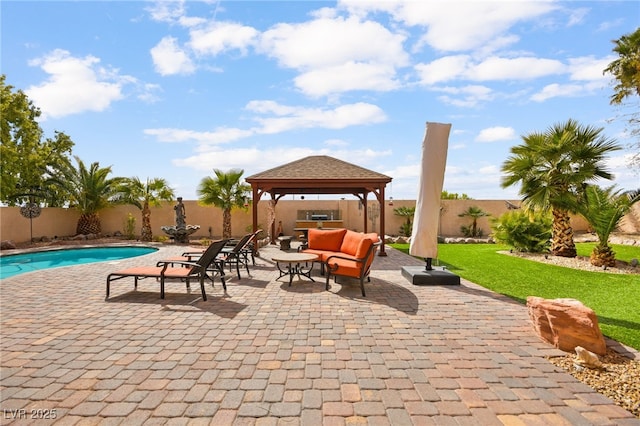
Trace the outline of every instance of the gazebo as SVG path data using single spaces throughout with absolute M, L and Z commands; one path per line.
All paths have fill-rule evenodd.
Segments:
M 258 211 L 258 203 L 265 193 L 269 193 L 274 207 L 280 198 L 289 194 L 295 195 L 318 194 L 351 194 L 357 197 L 364 206 L 364 231 L 367 232 L 367 198 L 369 193 L 373 193 L 380 204 L 379 226 L 382 243 L 379 255 L 386 256 L 384 241 L 385 229 L 385 218 L 384 209 L 386 184 L 391 182 L 393 178 L 329 156 L 310 156 L 246 177 L 246 182 L 252 186 L 252 199 L 253 229 L 257 231 Z M 271 236 L 275 234 L 275 223 L 271 223 Z

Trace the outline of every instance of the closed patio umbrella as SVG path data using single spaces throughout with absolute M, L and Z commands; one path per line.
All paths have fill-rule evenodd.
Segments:
M 437 243 L 440 208 L 440 202 L 443 185 L 448 145 L 448 141 L 451 124 L 427 122 L 425 135 L 422 147 L 421 175 L 419 182 L 419 189 L 416 202 L 410 246 L 410 255 L 425 258 L 427 271 L 432 270 L 431 261 L 437 257 L 438 248 Z

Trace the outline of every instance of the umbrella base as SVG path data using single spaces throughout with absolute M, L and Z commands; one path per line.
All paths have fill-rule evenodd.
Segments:
M 460 277 L 441 267 L 436 267 L 432 270 L 427 271 L 424 266 L 404 266 L 402 269 L 402 275 L 414 285 L 460 285 Z

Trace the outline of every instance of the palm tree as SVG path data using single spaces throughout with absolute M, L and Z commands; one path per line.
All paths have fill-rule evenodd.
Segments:
M 605 68 L 604 73 L 610 73 L 615 78 L 616 82 L 614 89 L 614 93 L 611 97 L 611 104 L 621 104 L 624 99 L 632 95 L 636 95 L 640 96 L 640 26 L 634 32 L 623 36 L 620 39 L 612 41 L 616 44 L 612 51 L 618 54 L 618 58 L 613 61 Z
M 624 105 L 625 101 L 633 102 L 640 94 L 640 26 L 632 33 L 624 35 L 619 40 L 613 40 L 614 46 L 613 51 L 618 55 L 616 59 L 610 63 L 602 74 L 610 73 L 614 80 L 614 84 L 613 93 L 610 98 L 611 105 Z M 640 167 L 640 122 L 640 113 L 637 107 L 634 103 L 629 103 L 630 108 L 621 113 L 621 118 L 628 122 L 627 132 L 630 136 L 631 143 L 629 144 L 632 149 L 629 164 L 632 166 Z
M 77 168 L 72 165 L 60 169 L 58 173 L 50 178 L 49 182 L 57 186 L 66 193 L 69 200 L 69 206 L 80 211 L 80 216 L 77 223 L 76 234 L 101 234 L 101 224 L 98 212 L 102 209 L 108 207 L 117 194 L 117 189 L 123 178 L 107 178 L 111 171 L 111 167 L 101 168 L 98 162 L 93 162 L 88 169 L 79 157 L 74 156 L 77 163 Z
M 457 215 L 460 217 L 468 217 L 472 218 L 472 223 L 470 227 L 462 226 L 461 230 L 465 236 L 474 237 L 479 237 L 483 235 L 483 231 L 477 227 L 477 221 L 479 218 L 489 216 L 489 213 L 483 211 L 480 207 L 476 206 L 469 206 L 468 209 Z
M 141 241 L 152 241 L 153 238 L 151 224 L 151 206 L 156 207 L 160 206 L 162 201 L 171 201 L 174 197 L 174 191 L 168 185 L 167 180 L 160 178 L 147 178 L 144 183 L 137 177 L 124 179 L 119 188 L 117 200 L 122 203 L 134 205 L 141 210 L 142 217 L 141 236 Z
M 202 179 L 198 187 L 197 192 L 201 203 L 207 205 L 213 205 L 223 210 L 223 238 L 231 238 L 231 212 L 233 208 L 244 208 L 248 203 L 249 195 L 251 187 L 241 181 L 244 170 L 238 169 L 233 169 L 225 173 L 218 169 L 214 169 L 215 178 L 209 176 Z
M 552 210 L 552 230 L 551 253 L 558 256 L 575 257 L 576 251 L 569 213 L 576 211 L 578 199 L 584 189 L 585 184 L 600 178 L 611 179 L 612 175 L 605 168 L 604 160 L 606 155 L 621 148 L 614 140 L 604 137 L 601 133 L 603 129 L 580 125 L 577 121 L 570 119 L 566 122 L 553 125 L 545 133 L 535 132 L 522 137 L 524 144 L 511 147 L 512 155 L 503 163 L 502 170 L 504 174 L 501 187 L 508 187 L 520 183 L 519 193 L 523 198 L 523 205 L 526 209 L 547 211 Z
M 629 211 L 634 203 L 640 201 L 640 191 L 622 193 L 613 186 L 604 189 L 594 185 L 588 185 L 585 190 L 584 197 L 578 207 L 578 211 L 588 222 L 598 237 L 599 241 L 592 251 L 590 258 L 591 265 L 600 266 L 607 266 L 612 267 L 616 265 L 615 254 L 608 243 L 610 234 L 615 230 L 619 222 Z

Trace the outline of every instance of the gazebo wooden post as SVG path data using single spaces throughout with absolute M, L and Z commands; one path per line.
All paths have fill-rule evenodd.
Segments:
M 276 229 L 275 225 L 276 219 L 276 213 L 277 199 L 273 193 L 269 193 L 271 194 L 270 206 L 270 210 L 272 207 L 273 211 L 273 221 L 271 224 L 270 230 L 271 240 L 271 244 L 276 244 L 276 238 L 275 233 Z
M 256 232 L 258 227 L 258 205 L 261 195 L 257 186 L 252 186 L 252 224 L 253 232 Z M 258 238 L 255 238 L 253 242 L 254 246 L 254 252 L 257 252 L 259 248 L 258 243 Z
M 368 193 L 365 192 L 363 195 L 362 201 L 364 213 L 364 233 L 368 233 L 368 210 L 367 201 Z
M 382 241 L 379 252 L 378 256 L 387 256 L 385 249 L 385 186 L 381 186 L 377 194 L 378 200 L 380 207 L 380 237 Z

